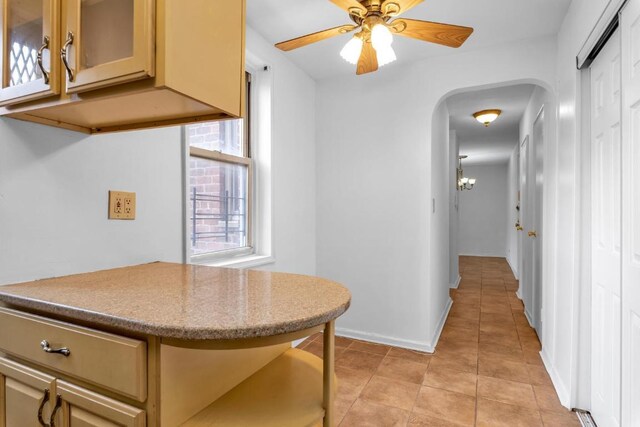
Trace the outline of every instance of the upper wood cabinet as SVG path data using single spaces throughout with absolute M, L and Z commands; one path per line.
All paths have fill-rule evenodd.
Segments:
M 55 55 L 59 48 L 59 4 L 57 0 L 0 0 L 0 20 L 2 27 L 0 34 L 0 45 L 2 51 L 0 57 L 0 72 L 2 76 L 0 90 L 0 105 L 22 102 L 58 94 L 60 89 L 59 63 Z
M 31 0 L 0 0 L 2 17 L 1 54 L 2 86 L 0 90 L 0 115 L 90 133 L 118 131 L 179 124 L 200 121 L 242 117 L 244 107 L 244 73 L 245 1 L 201 0 Z
M 153 0 L 68 0 L 66 11 L 66 23 L 63 34 L 61 57 L 66 74 L 66 92 L 71 93 L 89 90 L 153 76 L 155 63 L 154 50 L 155 43 L 154 34 L 155 25 L 153 20 L 155 3 Z

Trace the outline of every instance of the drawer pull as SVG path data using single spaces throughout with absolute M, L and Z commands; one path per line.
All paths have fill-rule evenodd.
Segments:
M 52 349 L 49 344 L 47 340 L 42 340 L 40 344 L 42 349 L 47 353 L 63 354 L 66 358 L 67 357 L 69 356 L 71 352 L 69 348 L 64 347 L 57 349 Z
M 50 427 L 49 424 L 45 423 L 43 419 L 43 413 L 44 407 L 48 401 L 49 399 L 49 389 L 45 389 L 44 392 L 43 398 L 38 409 L 37 415 L 38 421 L 42 427 Z
M 55 419 L 56 415 L 62 404 L 61 394 L 57 394 L 55 406 L 51 414 L 49 427 L 55 427 Z

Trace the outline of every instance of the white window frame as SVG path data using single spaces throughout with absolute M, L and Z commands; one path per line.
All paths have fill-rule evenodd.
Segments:
M 190 201 L 189 178 L 191 150 L 186 137 L 186 127 L 182 127 L 183 181 L 183 233 L 184 237 L 183 250 L 185 263 L 225 267 L 248 268 L 275 263 L 272 238 L 273 216 L 271 199 L 272 191 L 271 150 L 272 116 L 272 90 L 273 82 L 271 68 L 267 66 L 256 66 L 262 62 L 247 52 L 247 70 L 251 75 L 249 113 L 251 118 L 249 132 L 251 140 L 249 144 L 250 153 L 244 158 L 251 163 L 249 170 L 249 216 L 247 241 L 249 246 L 231 250 L 195 255 L 191 254 L 191 245 L 189 231 L 189 205 Z M 231 160 L 226 155 L 217 153 L 223 161 L 237 162 L 235 155 Z M 206 158 L 212 158 L 208 152 Z

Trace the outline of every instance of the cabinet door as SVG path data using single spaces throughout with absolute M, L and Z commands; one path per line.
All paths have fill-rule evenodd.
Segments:
M 51 411 L 55 402 L 55 378 L 7 359 L 0 357 L 0 427 L 38 427 L 45 423 L 49 423 Z
M 59 73 L 59 64 L 57 53 L 59 49 L 59 34 L 58 30 L 59 14 L 59 5 L 58 0 L 0 0 L 0 20 L 2 27 L 0 34 L 0 70 L 2 77 L 0 84 L 0 106 L 23 102 L 48 96 L 59 93 L 60 82 Z
M 154 75 L 155 62 L 154 47 L 155 43 L 154 0 L 63 0 L 67 2 L 66 15 L 66 26 L 63 37 L 62 59 L 66 74 L 66 92 L 70 93 L 86 91 L 149 77 Z
M 62 400 L 62 410 L 57 415 L 55 425 L 69 427 L 145 427 L 146 419 L 144 411 L 66 382 L 57 380 L 57 391 Z

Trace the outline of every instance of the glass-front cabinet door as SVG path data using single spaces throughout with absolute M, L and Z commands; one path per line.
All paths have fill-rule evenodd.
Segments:
M 58 38 L 59 5 L 58 0 L 0 0 L 0 19 L 2 26 L 0 37 L 1 46 L 0 67 L 2 78 L 0 89 L 0 106 L 22 102 L 58 94 L 60 85 L 59 72 L 59 62 L 56 55 L 59 49 Z
M 61 57 L 66 78 L 66 89 L 68 93 L 81 92 L 153 76 L 155 67 L 154 46 L 154 33 L 155 29 L 154 16 L 154 0 L 67 0 L 66 28 L 62 35 Z

